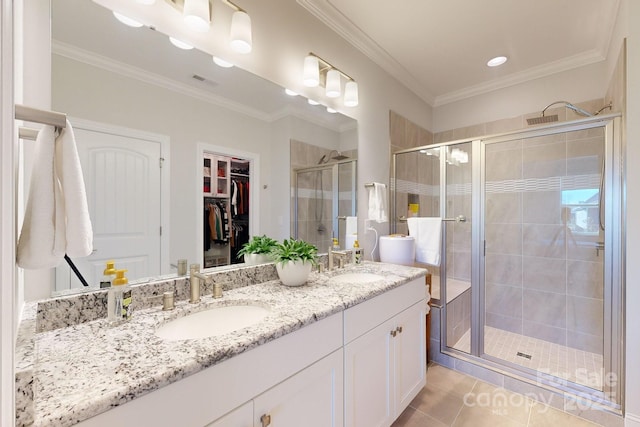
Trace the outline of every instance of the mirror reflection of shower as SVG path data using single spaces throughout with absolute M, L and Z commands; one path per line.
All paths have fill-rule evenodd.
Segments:
M 323 179 L 323 170 L 318 170 L 315 175 L 314 180 L 314 212 L 317 229 L 316 230 L 318 234 L 323 235 L 326 231 L 326 227 L 324 224 L 324 207 L 325 201 Z M 318 165 L 327 164 L 332 160 L 337 161 L 348 159 L 349 157 L 336 150 L 332 150 L 329 154 L 325 154 L 318 160 Z

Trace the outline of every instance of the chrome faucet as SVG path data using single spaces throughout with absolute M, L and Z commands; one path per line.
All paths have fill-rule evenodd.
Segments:
M 200 272 L 200 264 L 190 264 L 190 274 L 189 278 L 190 284 L 190 303 L 194 304 L 200 302 L 201 286 L 201 281 L 207 282 L 211 279 L 201 273 Z

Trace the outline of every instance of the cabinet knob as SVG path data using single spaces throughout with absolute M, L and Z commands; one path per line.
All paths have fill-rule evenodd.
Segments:
M 394 337 L 397 335 L 397 330 L 392 330 L 391 332 L 390 330 L 390 334 L 393 338 Z
M 397 333 L 402 333 L 403 329 L 402 326 L 400 326 L 395 329 L 399 332 Z
M 270 425 L 271 423 L 271 416 L 267 414 L 263 414 L 260 419 L 262 427 L 266 427 Z

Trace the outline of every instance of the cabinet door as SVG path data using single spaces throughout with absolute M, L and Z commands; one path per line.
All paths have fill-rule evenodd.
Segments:
M 391 319 L 351 342 L 345 348 L 345 427 L 365 427 L 388 426 L 393 421 L 392 392 L 393 371 L 389 368 L 394 364 L 392 347 L 394 338 L 391 333 L 395 328 L 395 319 Z
M 227 427 L 231 426 L 236 427 L 253 427 L 253 400 L 237 408 L 226 415 L 207 425 L 206 427 Z
M 270 426 L 275 427 L 343 427 L 343 350 L 338 350 L 276 386 L 254 399 L 254 427 Z
M 401 313 L 394 318 L 398 333 L 394 339 L 395 365 L 395 396 L 394 400 L 397 406 L 395 412 L 396 417 L 400 415 L 418 393 L 425 386 L 426 361 L 425 344 L 425 316 L 426 306 L 425 302 L 419 302 Z

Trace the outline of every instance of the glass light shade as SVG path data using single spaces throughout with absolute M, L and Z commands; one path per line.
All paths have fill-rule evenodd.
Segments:
M 319 105 L 319 101 L 318 103 L 317 101 L 310 99 L 307 100 L 308 104 L 309 104 L 314 106 Z
M 327 72 L 326 81 L 326 96 L 330 98 L 335 98 L 340 96 L 341 92 L 341 87 L 340 74 L 337 70 L 332 69 Z
M 356 81 L 348 81 L 345 86 L 344 105 L 348 107 L 353 107 L 357 106 L 359 102 L 358 95 L 358 87 Z
M 189 27 L 191 29 L 198 32 L 208 32 L 210 25 L 210 21 L 209 0 L 184 0 L 183 18 L 185 22 Z
M 193 49 L 193 46 L 180 40 L 173 37 L 169 37 L 170 42 L 175 46 L 181 49 L 185 50 L 189 50 Z
M 240 11 L 235 11 L 232 16 L 230 35 L 230 45 L 233 50 L 239 53 L 246 54 L 251 52 L 252 48 L 252 38 L 251 21 L 249 16 L 246 12 Z
M 308 87 L 317 87 L 319 84 L 319 65 L 318 58 L 312 55 L 307 55 L 304 60 L 303 77 L 303 84 Z
M 143 26 L 143 24 L 138 21 L 135 20 L 126 16 L 115 11 L 113 11 L 113 14 L 116 19 L 122 23 L 126 25 L 134 28 L 138 28 Z
M 234 64 L 221 58 L 214 56 L 213 57 L 213 62 L 217 65 L 224 68 L 230 68 L 234 66 Z

